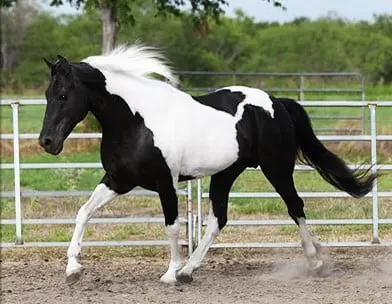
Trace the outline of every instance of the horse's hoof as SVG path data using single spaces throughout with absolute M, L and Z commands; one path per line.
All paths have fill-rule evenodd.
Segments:
M 177 282 L 176 277 L 174 277 L 170 275 L 164 275 L 160 278 L 160 282 L 167 284 L 175 284 Z
M 323 272 L 324 264 L 322 260 L 317 260 L 317 262 L 310 266 L 309 269 L 309 270 L 312 275 L 316 275 L 319 276 Z
M 178 282 L 183 283 L 189 283 L 193 281 L 192 275 L 191 274 L 187 274 L 180 271 L 176 273 L 176 278 Z
M 66 282 L 68 285 L 72 285 L 78 282 L 80 279 L 82 275 L 83 266 L 79 264 L 77 264 L 71 269 L 67 269 L 66 274 Z
M 66 282 L 68 285 L 72 285 L 76 283 L 81 280 L 80 279 L 82 274 L 82 272 L 81 271 L 77 272 L 76 272 L 69 275 L 68 274 L 66 278 Z

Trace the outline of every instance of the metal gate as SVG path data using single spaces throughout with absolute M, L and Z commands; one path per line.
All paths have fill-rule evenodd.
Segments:
M 1 163 L 0 170 L 14 170 L 14 192 L 0 192 L 0 197 L 15 197 L 15 219 L 7 219 L 1 218 L 0 225 L 15 225 L 15 243 L 1 243 L 0 247 L 29 246 L 68 246 L 68 242 L 41 242 L 23 243 L 22 230 L 22 225 L 47 224 L 73 224 L 75 219 L 22 219 L 21 197 L 68 196 L 90 195 L 90 191 L 22 191 L 20 185 L 20 169 L 59 168 L 101 168 L 101 163 L 21 163 L 19 152 L 19 139 L 37 139 L 39 134 L 19 134 L 19 128 L 18 113 L 20 105 L 44 105 L 46 100 L 40 99 L 22 100 L 1 100 L 0 106 L 12 106 L 13 128 L 13 134 L 0 134 L 0 140 L 13 140 L 13 148 L 14 158 L 13 163 Z M 369 141 L 371 145 L 371 162 L 373 174 L 380 170 L 392 170 L 392 164 L 377 164 L 377 149 L 376 144 L 378 140 L 391 141 L 392 135 L 376 135 L 376 107 L 392 107 L 392 101 L 364 102 L 340 101 L 314 101 L 312 102 L 302 102 L 303 106 L 332 107 L 368 107 L 370 111 L 371 135 L 333 136 L 318 136 L 323 141 Z M 369 246 L 378 244 L 392 246 L 392 241 L 380 242 L 378 235 L 380 225 L 392 224 L 392 218 L 380 219 L 378 213 L 378 198 L 387 197 L 392 197 L 392 191 L 378 192 L 377 183 L 370 195 L 367 195 L 372 198 L 372 219 L 336 219 L 308 220 L 308 223 L 318 225 L 339 225 L 344 224 L 371 225 L 373 238 L 367 242 L 346 242 L 324 243 L 328 246 Z M 197 180 L 197 209 L 195 214 L 192 202 L 192 182 L 187 182 L 187 188 L 179 190 L 179 195 L 186 197 L 187 203 L 187 216 L 181 218 L 179 222 L 187 224 L 186 240 L 181 240 L 180 244 L 188 247 L 188 252 L 191 253 L 194 243 L 200 240 L 202 232 L 202 227 L 205 222 L 202 207 L 202 199 L 208 197 L 208 193 L 203 192 L 201 188 L 201 181 Z M 110 241 L 85 242 L 85 246 L 104 246 L 127 245 L 135 246 L 166 245 L 166 241 L 159 240 L 149 241 L 119 241 Z M 89 223 L 163 223 L 163 218 L 94 218 Z M 299 243 L 232 243 L 224 244 L 214 244 L 214 247 L 286 247 L 299 246 Z M 228 225 L 242 226 L 253 225 L 288 225 L 294 223 L 289 220 L 242 220 L 237 221 L 229 221 Z M 338 192 L 304 192 L 298 194 L 302 197 L 347 197 L 346 193 Z M 239 193 L 231 192 L 229 197 L 242 197 L 246 198 L 263 197 L 278 197 L 277 193 Z M 97 133 L 72 133 L 70 138 L 98 138 L 102 135 Z M 129 195 L 155 195 L 150 191 L 132 191 Z M 305 166 L 296 166 L 296 170 L 311 170 Z

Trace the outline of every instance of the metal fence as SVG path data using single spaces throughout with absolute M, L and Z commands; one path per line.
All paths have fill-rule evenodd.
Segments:
M 227 85 L 229 77 L 232 85 L 242 84 L 255 86 L 255 83 L 249 83 L 251 79 L 264 79 L 276 77 L 283 79 L 284 78 L 292 78 L 296 79 L 294 86 L 284 86 L 281 80 L 279 86 L 266 86 L 262 83 L 257 83 L 256 86 L 270 93 L 295 93 L 299 101 L 309 100 L 309 98 L 304 98 L 307 93 L 351 94 L 356 100 L 364 101 L 366 97 L 365 94 L 365 78 L 361 73 L 355 72 L 311 72 L 289 73 L 261 72 L 221 72 L 199 71 L 179 71 L 176 73 L 180 76 L 181 82 L 186 84 L 181 89 L 197 92 L 206 93 L 217 89 L 223 85 Z M 333 87 L 328 88 L 318 87 L 307 87 L 307 79 L 316 78 L 337 78 L 341 79 L 342 77 L 356 79 L 358 87 L 348 87 L 343 88 Z M 210 79 L 215 78 L 224 78 L 224 84 L 219 84 L 219 86 L 188 86 L 187 78 L 196 77 L 198 76 L 205 80 L 210 84 L 215 82 Z M 194 83 L 194 81 L 189 81 L 190 83 Z
M 14 170 L 14 191 L 10 192 L 4 191 L 0 193 L 0 197 L 14 197 L 15 205 L 15 219 L 1 219 L 0 225 L 15 225 L 15 243 L 1 243 L 0 247 L 11 247 L 20 245 L 29 246 L 68 246 L 68 242 L 39 242 L 23 243 L 22 230 L 22 224 L 28 225 L 43 224 L 73 224 L 75 219 L 23 219 L 21 197 L 83 196 L 90 195 L 91 191 L 22 191 L 20 185 L 20 169 L 86 168 L 101 168 L 101 163 L 21 163 L 19 152 L 19 139 L 37 139 L 39 134 L 20 134 L 19 129 L 18 113 L 20 105 L 44 105 L 46 100 L 38 99 L 30 100 L 1 100 L 0 106 L 8 105 L 12 106 L 13 128 L 13 133 L 7 134 L 0 134 L 0 139 L 13 140 L 13 147 L 14 159 L 13 163 L 0 164 L 0 170 Z M 301 103 L 305 106 L 320 107 L 369 107 L 371 130 L 370 135 L 336 136 L 318 136 L 323 141 L 367 141 L 371 143 L 371 158 L 372 170 L 375 174 L 379 170 L 392 170 L 392 164 L 377 164 L 377 141 L 392 141 L 392 135 L 376 135 L 376 107 L 392 107 L 392 101 L 366 102 L 340 101 L 315 101 Z M 392 219 L 379 219 L 379 207 L 378 198 L 392 197 L 392 192 L 378 192 L 377 183 L 369 197 L 372 197 L 372 219 L 336 219 L 308 220 L 308 223 L 316 225 L 371 225 L 373 234 L 372 240 L 368 242 L 340 242 L 323 244 L 330 246 L 366 246 L 378 244 L 391 246 L 392 242 L 379 240 L 379 225 L 392 224 Z M 187 182 L 187 188 L 178 191 L 179 195 L 186 197 L 187 205 L 187 217 L 180 217 L 180 222 L 186 224 L 187 229 L 186 240 L 181 240 L 180 244 L 188 247 L 188 253 L 191 253 L 195 242 L 201 241 L 202 227 L 205 223 L 202 207 L 202 200 L 208 197 L 208 192 L 203 192 L 201 180 L 197 180 L 197 206 L 195 215 L 192 200 L 192 182 Z M 92 241 L 83 243 L 87 246 L 140 245 L 144 246 L 153 245 L 167 245 L 167 241 L 160 240 L 144 241 Z M 163 218 L 94 218 L 89 223 L 164 223 Z M 219 243 L 213 247 L 288 247 L 299 246 L 299 243 Z M 294 223 L 290 220 L 238 220 L 228 222 L 228 225 L 240 226 L 257 225 L 289 225 Z M 303 198 L 310 197 L 316 198 L 327 197 L 349 197 L 343 192 L 303 192 L 298 194 Z M 278 197 L 277 193 L 267 193 L 263 192 L 257 193 L 239 193 L 231 192 L 229 197 L 256 198 L 271 198 Z M 101 134 L 97 133 L 72 133 L 69 138 L 100 138 Z M 153 192 L 141 190 L 130 191 L 129 195 L 157 195 Z M 296 166 L 296 170 L 312 170 L 306 166 Z
M 297 100 L 302 101 L 314 99 L 309 97 L 310 94 L 328 94 L 328 100 L 342 100 L 341 95 L 344 94 L 344 100 L 365 101 L 365 78 L 361 73 L 355 72 L 315 72 L 287 73 L 265 72 L 219 72 L 197 71 L 179 71 L 178 74 L 183 85 L 182 89 L 190 92 L 199 94 L 213 91 L 231 82 L 231 86 L 239 84 L 262 88 L 265 91 L 273 95 L 282 93 L 286 94 L 296 94 Z M 324 115 L 311 115 L 311 120 L 345 120 L 359 123 L 359 125 L 349 128 L 315 128 L 316 133 L 352 133 L 365 134 L 366 117 L 365 112 L 366 108 L 362 106 L 360 115 L 337 115 L 332 117 Z M 335 85 L 324 87 L 319 84 L 326 83 L 333 79 L 342 82 L 342 78 L 349 79 L 350 84 L 344 87 L 339 87 Z M 312 85 L 313 79 L 318 79 L 316 87 Z M 194 84 L 202 82 L 200 86 L 188 85 L 190 83 Z M 270 81 L 275 78 L 279 81 Z
M 22 224 L 30 225 L 55 224 L 74 224 L 76 219 L 23 219 L 21 197 L 68 197 L 87 196 L 91 195 L 92 191 L 27 191 L 21 190 L 20 175 L 20 169 L 47 169 L 70 168 L 102 168 L 102 163 L 20 163 L 20 156 L 19 139 L 38 139 L 39 134 L 20 134 L 19 129 L 19 105 L 43 105 L 47 103 L 44 99 L 25 99 L 21 100 L 1 100 L 0 106 L 11 105 L 12 109 L 13 133 L 9 134 L 0 134 L 0 139 L 5 140 L 13 140 L 13 145 L 14 159 L 13 163 L 0 163 L 0 170 L 14 169 L 14 191 L 0 191 L 0 198 L 14 197 L 15 203 L 15 219 L 5 219 L 1 218 L 0 225 L 15 225 L 15 243 L 1 243 L 0 247 L 13 247 L 19 245 L 31 247 L 68 246 L 69 242 L 34 242 L 24 243 L 22 235 Z M 179 223 L 187 225 L 187 239 L 178 241 L 180 245 L 187 246 L 189 255 L 192 251 L 194 238 L 193 227 L 195 221 L 193 218 L 192 193 L 191 182 L 187 182 L 187 188 L 178 190 L 178 195 L 187 199 L 187 217 L 179 217 Z M 85 242 L 85 246 L 116 246 L 120 245 L 127 246 L 144 246 L 167 245 L 169 241 L 161 240 L 141 241 L 89 241 Z M 90 220 L 89 223 L 104 224 L 112 223 L 119 224 L 151 223 L 165 223 L 163 218 L 144 217 L 146 218 L 95 218 Z M 69 138 L 101 138 L 101 134 L 97 133 L 72 133 Z M 144 196 L 158 196 L 155 192 L 144 190 L 133 190 L 125 195 Z
M 303 102 L 302 105 L 316 107 L 369 107 L 370 113 L 370 135 L 336 136 L 317 136 L 320 140 L 325 142 L 348 141 L 366 141 L 371 143 L 371 165 L 362 166 L 365 169 L 371 169 L 375 175 L 379 171 L 388 171 L 392 170 L 392 164 L 377 164 L 377 141 L 392 141 L 392 135 L 377 135 L 376 128 L 376 107 L 392 107 L 392 101 L 367 102 L 327 101 L 315 101 L 313 102 Z M 322 243 L 322 245 L 331 246 L 373 246 L 379 244 L 386 246 L 392 246 L 392 240 L 381 241 L 379 237 L 379 225 L 392 224 L 392 218 L 379 219 L 379 198 L 392 198 L 392 191 L 388 191 L 382 192 L 378 191 L 377 180 L 372 192 L 367 195 L 372 201 L 372 218 L 368 219 L 321 219 L 307 220 L 307 223 L 314 225 L 372 225 L 372 239 L 367 242 L 334 242 Z M 227 226 L 262 226 L 293 225 L 293 220 L 229 220 Z M 206 224 L 206 219 L 203 215 L 202 206 L 202 200 L 208 197 L 209 193 L 202 190 L 202 183 L 200 179 L 197 182 L 197 218 L 203 219 L 197 222 L 197 229 L 198 241 L 200 241 L 202 233 L 202 226 Z M 234 247 L 239 248 L 243 247 L 247 248 L 254 247 L 297 247 L 299 243 L 275 243 L 221 243 L 215 244 L 211 247 L 224 248 Z M 280 196 L 274 192 L 230 192 L 229 198 L 279 198 Z M 347 193 L 341 192 L 299 192 L 299 196 L 303 198 L 345 198 L 350 197 Z M 310 166 L 296 165 L 294 170 L 313 170 Z M 348 166 L 353 169 L 356 168 L 353 164 Z

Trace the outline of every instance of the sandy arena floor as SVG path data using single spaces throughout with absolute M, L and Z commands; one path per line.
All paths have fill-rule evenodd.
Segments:
M 159 282 L 159 277 L 166 269 L 167 258 L 157 257 L 112 257 L 108 256 L 97 259 L 85 255 L 83 259 L 85 270 L 81 281 L 73 286 L 67 286 L 64 281 L 65 259 L 48 259 L 34 255 L 29 258 L 13 259 L 3 258 L 1 268 L 1 303 L 108 303 L 112 304 L 123 303 L 264 303 L 272 304 L 341 303 L 392 303 L 392 250 L 384 248 L 346 248 L 325 250 L 326 266 L 321 276 L 315 277 L 306 272 L 305 261 L 299 249 L 263 249 L 247 251 L 229 250 L 219 253 L 209 253 L 201 269 L 196 272 L 192 283 L 184 285 L 165 285 Z

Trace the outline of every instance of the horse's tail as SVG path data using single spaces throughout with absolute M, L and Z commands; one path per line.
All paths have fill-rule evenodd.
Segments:
M 314 134 L 309 117 L 303 107 L 295 101 L 290 99 L 277 98 L 284 106 L 289 113 L 294 124 L 296 138 L 298 149 L 298 157 L 300 161 L 311 166 L 316 169 L 323 178 L 330 184 L 354 197 L 362 197 L 372 190 L 374 181 L 376 177 L 369 169 L 365 170 L 358 168 L 354 170 L 349 169 L 344 161 L 325 147 Z

